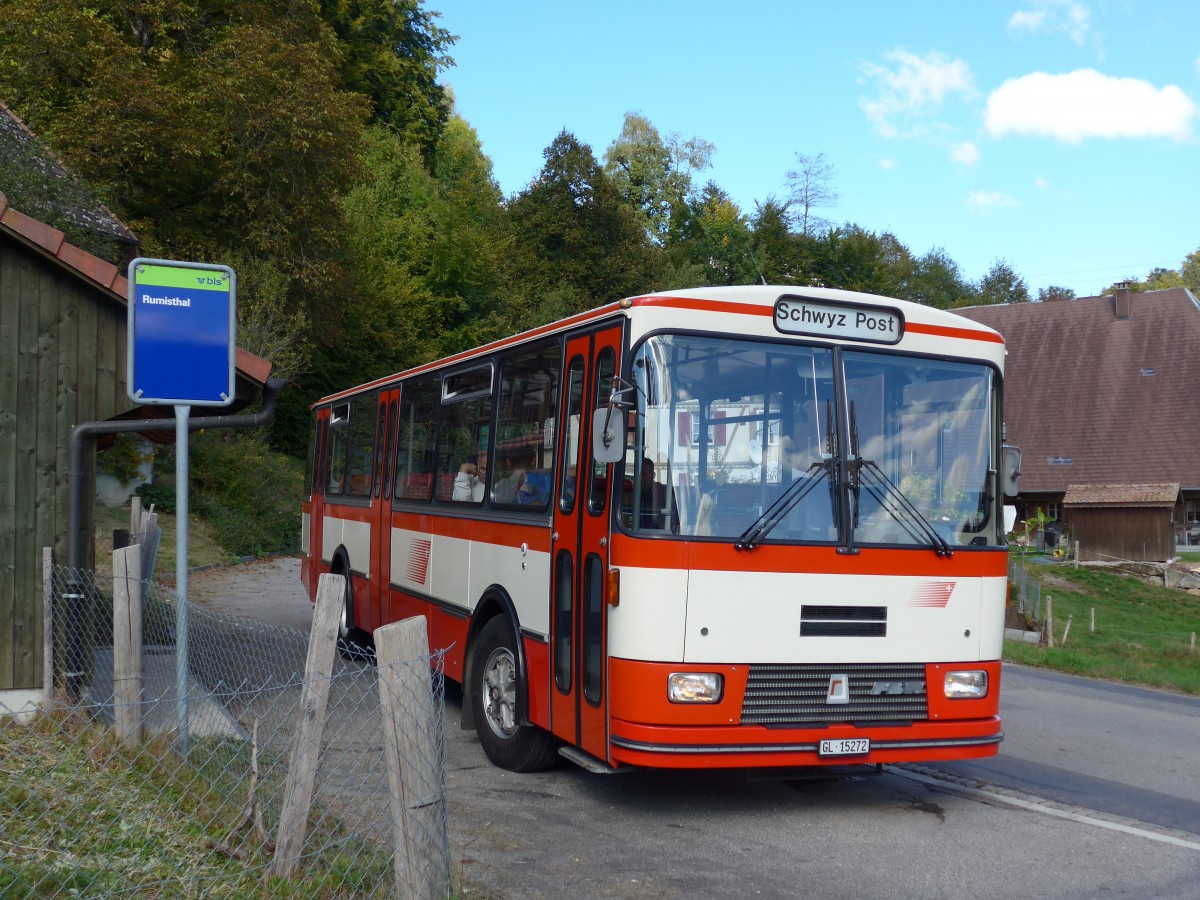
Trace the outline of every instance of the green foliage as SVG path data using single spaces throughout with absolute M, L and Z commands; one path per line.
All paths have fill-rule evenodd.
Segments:
M 1074 300 L 1076 296 L 1074 290 L 1069 288 L 1053 285 L 1047 287 L 1038 289 L 1037 301 L 1041 302 L 1045 302 L 1069 300 Z
M 247 431 L 215 430 L 194 435 L 190 448 L 191 473 L 190 486 L 190 508 L 207 519 L 221 545 L 235 556 L 261 555 L 273 552 L 293 552 L 299 548 L 300 500 L 303 482 L 303 464 L 298 460 L 270 452 L 262 433 Z
M 294 458 L 271 451 L 262 431 L 213 430 L 193 433 L 189 446 L 189 511 L 204 518 L 217 542 L 233 557 L 255 556 L 278 552 L 293 552 L 299 548 L 300 500 L 303 483 L 303 462 Z M 159 452 L 154 485 L 145 486 L 138 491 L 145 505 L 154 504 L 156 509 L 173 514 L 175 509 L 174 452 L 173 448 Z
M 445 88 L 437 83 L 438 72 L 454 63 L 445 53 L 457 38 L 435 24 L 439 14 L 422 10 L 419 0 L 321 0 L 322 15 L 337 35 L 341 59 L 341 81 L 345 88 L 370 98 L 373 118 L 406 142 L 419 148 L 427 158 L 431 156 L 449 117 L 450 101 Z
M 142 439 L 131 433 L 117 434 L 111 446 L 97 454 L 97 466 L 100 471 L 113 475 L 123 487 L 127 487 L 141 475 L 141 467 L 152 460 L 154 455 L 153 449 L 145 452 L 142 448 Z
M 521 327 L 531 327 L 541 323 L 521 316 L 539 307 L 535 298 L 551 290 L 574 292 L 580 303 L 571 313 L 652 288 L 662 264 L 632 208 L 624 202 L 612 181 L 597 162 L 590 148 L 563 130 L 544 151 L 545 163 L 538 177 L 507 205 L 507 217 L 515 242 L 509 277 L 524 299 L 514 308 Z
M 978 290 L 978 302 L 986 305 L 1008 303 L 1029 302 L 1031 298 L 1026 282 L 1016 274 L 1011 265 L 1005 259 L 997 259 L 987 274 L 981 279 Z
M 685 140 L 674 132 L 664 141 L 659 132 L 648 119 L 637 113 L 627 112 L 621 132 L 605 152 L 605 169 L 623 200 L 633 208 L 650 238 L 660 246 L 676 240 L 684 231 L 690 212 L 687 201 L 693 194 L 692 174 L 710 167 L 714 148 L 711 143 L 695 137 Z

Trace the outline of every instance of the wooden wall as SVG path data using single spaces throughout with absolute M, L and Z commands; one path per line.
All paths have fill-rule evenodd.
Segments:
M 1081 559 L 1107 561 L 1119 559 L 1140 561 L 1144 560 L 1164 562 L 1174 557 L 1175 539 L 1171 507 L 1151 508 L 1078 508 L 1066 507 L 1063 515 L 1072 530 L 1071 540 L 1079 542 Z
M 65 564 L 68 496 L 68 447 L 71 430 L 76 423 L 106 419 L 133 406 L 126 396 L 126 311 L 123 304 L 7 235 L 0 234 L 0 689 L 40 687 L 42 676 L 41 548 L 53 545 L 58 563 Z M 90 499 L 94 492 L 94 454 L 88 454 L 84 496 Z M 88 521 L 85 533 L 93 533 Z

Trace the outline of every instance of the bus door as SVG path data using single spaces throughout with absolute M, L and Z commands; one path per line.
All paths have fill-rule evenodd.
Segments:
M 328 475 L 330 431 L 330 407 L 323 407 L 316 411 L 315 429 L 310 490 L 308 543 L 303 549 L 307 554 L 307 579 L 305 583 L 310 589 L 310 599 L 315 599 L 317 583 L 322 572 L 323 528 L 325 509 L 324 489 Z
M 391 513 L 393 472 L 392 464 L 395 454 L 395 437 L 397 429 L 397 414 L 400 392 L 398 387 L 380 392 L 378 400 L 370 517 L 371 537 L 370 622 L 360 624 L 370 632 L 390 620 Z
M 620 466 L 597 464 L 592 459 L 590 425 L 594 408 L 606 405 L 617 369 L 623 329 L 620 325 L 572 338 L 566 344 L 567 377 L 562 395 L 562 439 L 558 443 L 560 453 L 553 536 L 551 618 L 552 730 L 557 736 L 599 758 L 608 760 L 606 633 L 605 589 L 609 557 L 609 510 L 613 479 L 624 479 Z

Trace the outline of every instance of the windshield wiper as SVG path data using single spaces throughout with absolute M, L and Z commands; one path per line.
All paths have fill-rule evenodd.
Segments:
M 791 484 L 784 491 L 742 534 L 734 544 L 736 550 L 752 550 L 765 538 L 767 534 L 829 474 L 832 466 L 832 459 L 814 463 Z
M 887 476 L 874 461 L 860 458 L 851 463 L 856 475 L 856 480 L 909 534 L 916 541 L 926 540 L 939 556 L 952 557 L 954 550 L 922 513 Z

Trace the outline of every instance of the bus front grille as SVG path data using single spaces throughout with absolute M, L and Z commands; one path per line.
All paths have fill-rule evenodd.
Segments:
M 836 723 L 893 723 L 925 720 L 928 716 L 924 664 L 806 664 L 750 665 L 740 724 L 780 727 L 812 726 Z M 839 674 L 847 677 L 849 689 L 848 702 L 828 704 L 831 680 Z

